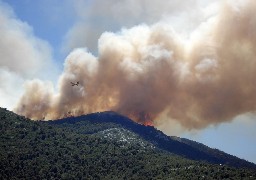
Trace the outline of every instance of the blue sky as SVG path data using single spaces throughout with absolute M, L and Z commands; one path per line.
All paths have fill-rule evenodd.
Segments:
M 98 48 L 98 41 L 104 32 L 112 32 L 118 34 L 122 34 L 122 29 L 126 28 L 128 29 L 141 24 L 145 24 L 150 26 L 156 23 L 168 23 L 178 32 L 182 38 L 187 39 L 192 33 L 194 39 L 199 35 L 195 29 L 207 29 L 208 27 L 204 21 L 216 16 L 218 9 L 218 4 L 220 1 L 201 0 L 195 1 L 177 1 L 175 0 L 170 3 L 163 1 L 127 1 L 117 2 L 113 0 L 108 1 L 94 0 L 96 1 L 84 0 L 73 1 L 71 0 L 39 0 L 35 1 L 31 0 L 0 0 L 0 10 L 3 10 L 0 16 L 4 22 L 8 21 L 8 27 L 11 30 L 4 31 L 8 37 L 10 31 L 15 33 L 11 36 L 18 38 L 13 40 L 15 44 L 14 50 L 17 56 L 13 57 L 5 51 L 6 42 L 3 42 L 0 51 L 10 61 L 0 63 L 0 74 L 10 82 L 5 86 L 0 86 L 0 95 L 3 100 L 0 105 L 11 108 L 24 92 L 22 89 L 24 82 L 33 79 L 40 79 L 56 83 L 64 67 L 66 57 L 76 48 L 85 48 L 95 56 L 99 55 Z M 238 114 L 238 117 L 233 117 L 225 122 L 208 124 L 205 128 L 188 130 L 177 125 L 175 130 L 167 127 L 158 127 L 169 135 L 175 135 L 192 139 L 205 144 L 210 147 L 217 148 L 228 153 L 250 161 L 256 163 L 256 127 L 255 116 L 252 114 Z M 24 59 L 32 60 L 28 64 Z M 11 65 L 16 63 L 20 68 Z M 35 72 L 27 72 L 35 68 Z M 21 88 L 13 88 L 17 86 L 17 83 Z M 200 16 L 201 12 L 205 16 Z M 53 88 L 58 88 L 56 84 Z M 23 67 L 24 63 L 28 65 Z M 25 54 L 32 54 L 31 56 Z
M 53 50 L 52 52 L 55 60 L 62 64 L 68 52 L 62 52 L 62 44 L 69 29 L 74 25 L 76 16 L 75 14 L 74 7 L 72 7 L 72 4 L 67 1 L 63 1 L 63 3 L 57 0 L 47 0 L 43 1 L 41 0 L 37 1 L 27 0 L 18 1 L 14 0 L 10 0 L 6 1 L 2 1 L 11 6 L 18 19 L 29 24 L 33 29 L 34 35 L 50 43 L 51 47 Z

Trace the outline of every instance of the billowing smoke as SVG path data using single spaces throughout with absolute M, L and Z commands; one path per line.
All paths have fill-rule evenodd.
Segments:
M 157 120 L 161 117 L 180 123 L 184 127 L 190 129 L 200 129 L 209 125 L 229 121 L 238 115 L 256 111 L 256 86 L 255 82 L 256 66 L 256 18 L 255 14 L 256 6 L 256 1 L 250 0 L 233 2 L 226 1 L 220 7 L 219 14 L 204 21 L 187 39 L 176 32 L 169 23 L 161 22 L 149 26 L 144 24 L 128 29 L 123 29 L 117 33 L 104 32 L 98 42 L 98 53 L 97 58 L 85 49 L 77 49 L 70 53 L 66 59 L 64 66 L 64 70 L 59 79 L 57 91 L 52 84 L 34 80 L 26 84 L 26 91 L 17 106 L 16 112 L 34 119 L 54 119 L 72 115 L 78 115 L 100 111 L 113 110 L 133 118 L 136 122 L 157 124 Z M 71 82 L 79 82 L 79 86 L 71 86 Z
M 74 3 L 74 7 L 77 13 L 78 19 L 74 26 L 69 31 L 67 34 L 66 41 L 63 46 L 66 51 L 73 48 L 86 46 L 90 51 L 97 52 L 97 41 L 99 37 L 103 32 L 108 31 L 114 32 L 120 30 L 120 27 L 132 27 L 142 22 L 148 24 L 152 24 L 166 18 L 167 21 L 171 21 L 172 26 L 176 28 L 181 25 L 182 27 L 182 31 L 192 26 L 204 16 L 197 15 L 200 11 L 199 5 L 196 4 L 203 0 L 173 0 L 169 1 L 149 0 L 124 0 L 120 1 L 114 0 L 93 0 L 93 3 L 86 0 L 76 0 Z M 189 23 L 184 23 L 185 19 L 190 19 Z M 190 20 L 192 16 L 193 21 Z
M 17 100 L 22 94 L 22 89 L 20 88 L 25 80 L 35 77 L 46 78 L 45 72 L 48 72 L 48 74 L 54 74 L 54 67 L 52 61 L 51 52 L 51 48 L 47 42 L 43 40 L 38 38 L 34 35 L 32 27 L 26 23 L 16 18 L 15 14 L 10 6 L 0 0 L 0 32 L 1 36 L 0 41 L 0 105 L 7 108 L 12 109 Z M 51 72 L 45 71 L 51 67 Z

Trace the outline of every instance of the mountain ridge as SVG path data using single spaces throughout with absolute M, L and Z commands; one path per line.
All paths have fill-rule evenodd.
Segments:
M 202 160 L 195 161 L 157 147 L 159 142 L 153 142 L 157 139 L 149 139 L 153 135 L 158 135 L 160 139 L 169 139 L 151 127 L 146 128 L 131 121 L 126 117 L 111 113 L 100 113 L 76 117 L 69 117 L 68 119 L 57 121 L 33 121 L 29 119 L 2 108 L 0 108 L 0 179 L 208 179 L 256 179 L 256 170 L 245 167 L 236 168 L 228 165 L 213 164 Z M 134 132 L 135 129 L 143 131 L 144 137 Z M 125 118 L 122 122 L 119 118 Z M 148 135 L 148 140 L 145 139 Z
M 156 147 L 192 160 L 200 160 L 205 161 L 216 164 L 224 164 L 229 165 L 235 167 L 246 167 L 256 169 L 256 165 L 253 163 L 237 157 L 226 153 L 220 150 L 211 148 L 201 143 L 184 138 L 178 138 L 174 136 L 168 136 L 161 131 L 152 126 L 147 126 L 140 124 L 136 123 L 127 117 L 117 113 L 113 111 L 105 111 L 103 112 L 98 112 L 80 116 L 76 117 L 69 117 L 62 119 L 48 121 L 48 123 L 58 124 L 59 123 L 75 123 L 81 121 L 88 121 L 96 123 L 105 122 L 110 122 L 119 124 L 143 137 L 146 140 L 154 144 Z

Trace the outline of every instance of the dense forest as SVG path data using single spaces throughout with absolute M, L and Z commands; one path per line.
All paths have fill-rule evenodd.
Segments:
M 0 179 L 256 179 L 256 169 L 237 168 L 221 164 L 211 164 L 204 161 L 195 161 L 167 151 L 158 147 L 153 143 L 124 127 L 120 124 L 112 122 L 105 122 L 79 121 L 71 123 L 66 122 L 60 123 L 56 123 L 37 121 L 32 121 L 24 117 L 15 114 L 0 107 Z

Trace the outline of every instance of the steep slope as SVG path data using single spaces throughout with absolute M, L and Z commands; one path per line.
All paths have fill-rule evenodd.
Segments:
M 73 118 L 51 122 L 36 122 L 15 114 L 0 107 L 0 179 L 201 179 L 205 178 L 210 179 L 218 179 L 229 178 L 238 179 L 242 177 L 255 179 L 256 175 L 255 171 L 244 169 L 238 169 L 226 166 L 214 165 L 198 161 L 194 161 L 163 151 L 155 146 L 155 143 L 146 140 L 138 134 L 122 125 L 115 122 L 117 120 L 107 121 L 103 121 L 103 117 L 96 120 L 92 118 L 95 114 L 89 116 L 90 121 L 83 117 Z M 110 113 L 100 113 L 96 115 L 101 117 L 107 115 L 122 117 L 116 114 Z M 123 121 L 129 125 L 136 124 L 127 119 Z
M 111 123 L 115 125 L 120 125 L 120 126 L 129 130 L 137 134 L 145 140 L 151 143 L 160 149 L 162 149 L 174 154 L 193 160 L 197 160 L 204 161 L 217 164 L 224 164 L 235 167 L 245 167 L 249 168 L 256 169 L 256 165 L 247 161 L 228 154 L 217 149 L 213 149 L 206 146 L 200 143 L 186 139 L 182 138 L 174 137 L 170 137 L 166 135 L 160 131 L 151 126 L 145 126 L 134 122 L 128 118 L 114 112 L 102 112 L 100 113 L 94 113 L 74 118 L 72 117 L 55 121 L 49 122 L 50 123 L 57 124 L 68 123 L 75 124 L 82 121 L 87 121 L 93 123 Z

